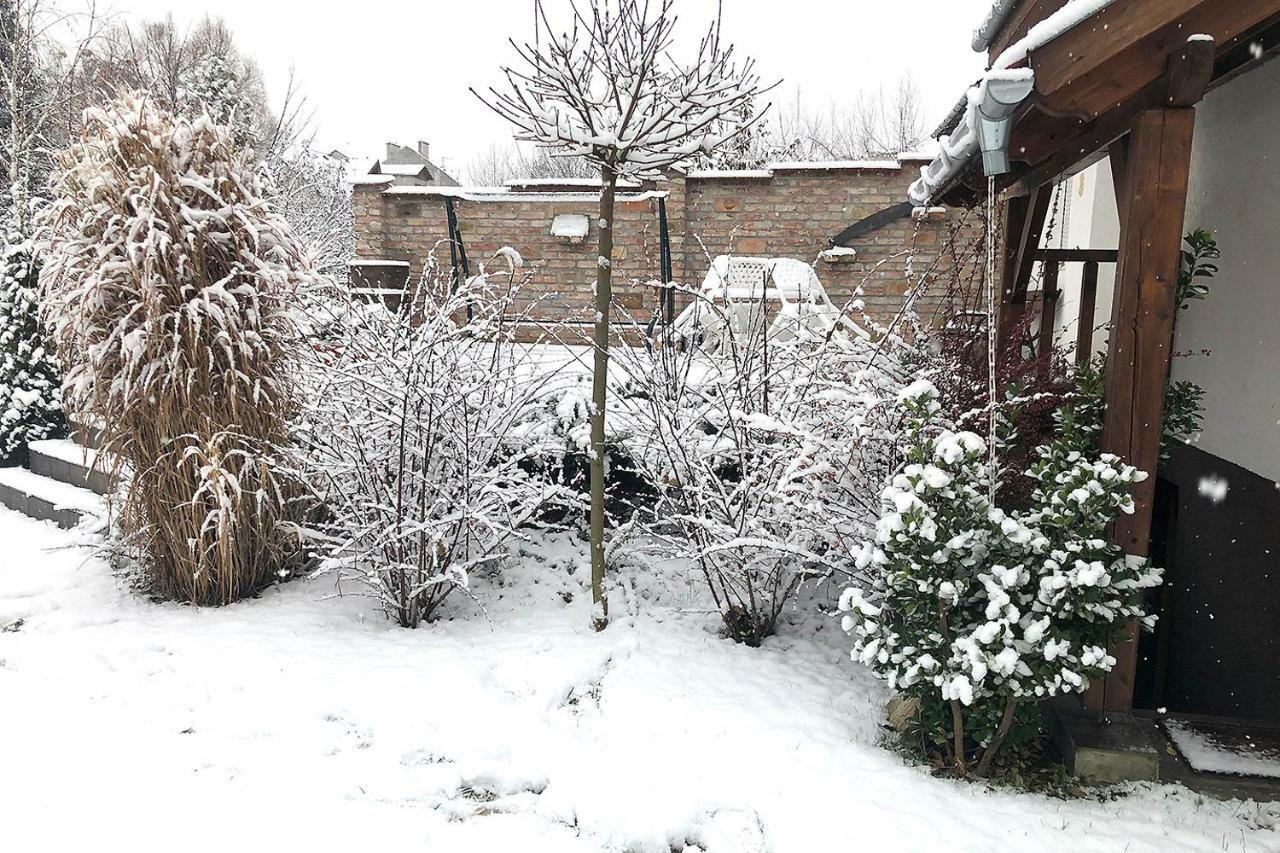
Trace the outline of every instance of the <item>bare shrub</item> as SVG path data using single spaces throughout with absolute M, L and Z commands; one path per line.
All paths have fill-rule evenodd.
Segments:
M 551 375 L 538 362 L 540 350 L 514 344 L 518 287 L 513 273 L 502 286 L 491 284 L 492 277 L 477 276 L 451 293 L 448 283 L 429 273 L 413 306 L 398 314 L 379 305 L 348 312 L 348 340 L 339 350 L 319 352 L 303 431 L 325 517 L 313 529 L 322 544 L 323 569 L 362 585 L 400 625 L 411 628 L 429 619 L 451 594 L 468 586 L 468 572 L 503 559 L 503 546 L 536 521 L 544 501 L 557 491 L 553 485 L 524 471 L 525 448 L 515 436 Z
M 635 386 L 626 400 L 653 429 L 632 439 L 638 466 L 662 494 L 651 528 L 674 554 L 688 558 L 703 575 L 731 638 L 755 646 L 772 633 L 785 606 L 805 580 L 853 572 L 852 543 L 876 513 L 879 484 L 894 462 L 892 425 L 886 421 L 886 401 L 892 401 L 900 383 L 888 355 L 858 335 L 844 330 L 815 337 L 802 333 L 789 340 L 774 339 L 761 323 L 749 327 L 713 355 L 669 341 L 658 347 L 626 350 L 620 359 Z M 725 306 L 706 300 L 707 312 L 725 312 Z
M 43 216 L 45 265 L 40 276 L 48 315 L 66 365 L 64 402 L 79 421 L 98 425 L 114 473 L 127 468 L 132 478 L 118 513 L 126 543 L 138 553 L 157 595 L 200 604 L 223 604 L 251 594 L 289 571 L 296 548 L 293 501 L 298 487 L 279 467 L 289 441 L 288 422 L 297 410 L 295 339 L 286 313 L 296 290 L 309 274 L 305 258 L 285 221 L 262 199 L 254 166 L 225 129 L 204 116 L 189 120 L 172 116 L 140 96 L 126 96 L 100 109 L 87 110 L 82 138 L 59 156 L 52 203 Z

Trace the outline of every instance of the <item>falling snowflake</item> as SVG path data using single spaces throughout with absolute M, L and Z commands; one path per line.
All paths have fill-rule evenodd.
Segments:
M 1219 504 L 1224 501 L 1229 490 L 1229 484 L 1227 480 L 1217 475 L 1210 475 L 1200 479 L 1198 485 L 1198 493 L 1215 504 Z

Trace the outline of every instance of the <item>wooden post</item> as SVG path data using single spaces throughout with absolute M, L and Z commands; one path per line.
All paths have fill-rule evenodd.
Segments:
M 1095 323 L 1096 303 L 1099 268 L 1098 262 L 1091 261 L 1084 264 L 1081 289 L 1077 332 L 1075 361 L 1078 366 L 1084 366 L 1091 360 L 1093 347 L 1093 334 Z
M 1147 110 L 1136 117 L 1130 134 L 1123 181 L 1117 184 L 1122 225 L 1105 385 L 1105 408 L 1102 447 L 1151 475 L 1134 489 L 1136 512 L 1118 519 L 1114 529 L 1116 540 L 1128 553 L 1146 557 L 1149 551 L 1155 481 L 1162 427 L 1164 394 L 1170 368 L 1175 301 L 1195 116 L 1193 108 Z M 1125 630 L 1111 651 L 1118 661 L 1104 688 L 1103 711 L 1131 711 L 1137 656 L 1137 623 Z
M 1027 289 L 1053 191 L 1052 183 L 1033 190 L 1029 195 L 1011 198 L 1008 204 L 1005 227 L 1006 238 L 1000 273 L 1001 279 L 1001 297 L 999 311 L 997 352 L 1002 355 L 1015 344 L 1012 333 L 1025 312 Z
M 1061 262 L 1053 260 L 1044 262 L 1041 295 L 1041 310 L 1036 351 L 1038 376 L 1043 380 L 1048 380 L 1052 371 L 1052 356 L 1054 321 L 1059 292 L 1058 283 Z

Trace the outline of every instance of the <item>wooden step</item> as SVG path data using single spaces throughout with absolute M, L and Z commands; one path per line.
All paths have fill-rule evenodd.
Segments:
M 94 468 L 98 455 L 96 451 L 68 439 L 54 439 L 29 443 L 28 467 L 33 473 L 74 486 L 88 489 L 100 495 L 110 494 L 112 490 L 111 478 L 108 473 Z
M 36 474 L 26 468 L 0 468 L 0 504 L 39 520 L 53 521 L 60 527 L 68 529 L 77 526 L 85 516 L 100 516 L 103 510 L 103 503 L 100 497 L 89 490 Z

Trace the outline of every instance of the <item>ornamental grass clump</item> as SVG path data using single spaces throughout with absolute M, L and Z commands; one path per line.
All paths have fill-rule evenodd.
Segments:
M 238 148 L 228 130 L 204 116 L 188 119 L 172 116 L 141 95 L 127 95 L 101 108 L 86 111 L 82 138 L 59 155 L 53 183 L 54 200 L 42 216 L 45 264 L 41 276 L 46 313 L 65 363 L 64 403 L 75 419 L 99 429 L 104 451 L 98 458 L 114 475 L 128 474 L 116 517 L 127 548 L 142 564 L 154 594 L 201 605 L 224 604 L 252 594 L 290 570 L 297 551 L 296 496 L 301 492 L 280 463 L 288 451 L 289 421 L 297 410 L 295 336 L 287 310 L 310 273 L 306 256 L 285 221 L 264 201 L 250 152 Z

